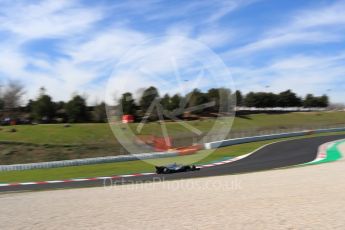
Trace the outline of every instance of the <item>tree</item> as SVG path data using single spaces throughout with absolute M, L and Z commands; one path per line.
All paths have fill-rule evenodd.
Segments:
M 313 94 L 307 94 L 303 102 L 303 106 L 306 107 L 313 107 L 315 104 L 315 98 Z
M 246 94 L 244 101 L 245 106 L 250 107 L 254 107 L 256 103 L 255 100 L 255 93 L 253 92 L 248 92 L 250 93 Z
M 5 109 L 14 109 L 20 106 L 22 97 L 24 94 L 24 87 L 19 82 L 11 81 L 6 87 L 4 93 L 2 97 L 4 110 Z
M 329 97 L 326 95 L 322 95 L 319 99 L 319 107 L 328 107 L 329 105 Z
M 277 105 L 278 98 L 276 94 L 272 93 L 257 93 L 257 95 L 259 102 L 259 107 L 276 107 Z
M 107 120 L 106 108 L 106 104 L 103 102 L 99 104 L 94 107 L 94 114 L 93 112 L 94 117 L 94 121 L 99 122 L 106 122 Z
M 64 101 L 60 101 L 55 103 L 55 107 L 56 111 L 63 110 L 64 110 L 65 106 L 66 103 Z
M 3 98 L 2 85 L 0 85 L 0 110 L 3 110 L 4 108 L 4 102 Z
M 36 119 L 39 120 L 49 121 L 54 117 L 55 113 L 55 105 L 50 96 L 48 95 L 42 94 L 44 95 L 40 95 L 38 99 L 36 101 L 32 102 L 31 109 L 32 116 Z M 30 106 L 30 104 L 27 105 Z
M 281 92 L 278 96 L 278 100 L 277 102 L 279 107 L 298 107 L 302 105 L 302 101 L 301 98 L 297 97 L 297 95 L 290 90 L 286 90 L 288 91 Z
M 66 103 L 64 101 L 60 101 L 55 103 L 55 116 L 57 117 L 57 121 L 59 122 L 63 122 L 67 121 L 67 116 L 65 106 L 66 108 Z
M 119 105 L 121 106 L 123 114 L 134 115 L 136 114 L 137 107 L 131 93 L 127 92 L 123 94 L 120 100 L 119 101 Z
M 238 106 L 242 106 L 243 104 L 243 96 L 241 92 L 242 91 L 236 90 L 235 94 L 236 96 L 236 105 Z
M 24 111 L 27 112 L 32 113 L 33 107 L 35 101 L 31 99 L 29 99 L 29 100 L 25 107 L 24 106 Z
M 255 107 L 260 108 L 269 107 L 273 107 L 277 106 L 277 95 L 272 93 L 259 92 L 257 93 L 251 92 L 247 94 L 245 100 L 245 105 L 248 107 Z
M 163 108 L 164 109 L 170 111 L 172 110 L 171 105 L 171 99 L 169 95 L 170 94 L 165 94 L 161 100 L 160 102 Z
M 214 105 L 208 109 L 213 112 L 214 112 L 218 111 L 220 103 L 220 94 L 219 89 L 215 88 L 210 88 L 212 89 L 209 89 L 206 95 L 207 96 L 207 100 L 211 102 L 214 102 Z
M 163 109 L 171 112 L 175 110 L 180 108 L 180 103 L 182 99 L 180 95 L 178 94 L 176 94 L 171 97 L 170 96 L 169 94 L 165 94 L 161 100 L 160 101 L 161 106 L 162 104 Z
M 140 103 L 141 110 L 145 113 L 149 108 L 154 101 L 155 99 L 159 98 L 159 93 L 157 89 L 154 87 L 152 86 L 146 89 L 145 89 L 142 95 L 139 103 Z
M 197 114 L 199 114 L 203 112 L 204 110 L 205 109 L 201 106 L 209 102 L 209 99 L 206 92 L 205 94 L 198 89 L 194 89 L 194 90 L 186 95 L 187 104 L 187 108 L 200 106 L 200 108 L 198 109 L 193 109 L 192 113 Z
M 232 94 L 231 90 L 227 88 L 220 88 L 218 89 L 220 98 L 219 103 L 219 105 L 217 109 L 220 112 L 229 112 L 231 108 L 235 102 L 234 94 Z
M 0 99 L 0 110 L 3 110 L 4 109 L 4 105 L 5 105 L 4 101 L 1 97 Z
M 142 115 L 144 115 L 144 120 L 148 119 L 152 121 L 156 120 L 159 118 L 158 115 L 157 106 L 154 105 L 156 99 L 159 99 L 159 93 L 157 89 L 155 87 L 151 86 L 143 91 L 143 93 L 139 103 L 140 103 L 140 107 Z
M 307 94 L 303 102 L 303 106 L 306 107 L 327 107 L 329 104 L 329 100 L 328 96 L 324 95 L 320 97 L 316 97 L 312 94 Z
M 175 94 L 175 95 L 171 97 L 170 109 L 172 110 L 172 111 L 180 108 L 180 105 L 182 98 L 179 94 Z
M 69 122 L 84 122 L 88 120 L 88 113 L 86 104 L 86 100 L 81 96 L 80 95 L 76 95 L 68 102 L 67 103 L 65 107 Z

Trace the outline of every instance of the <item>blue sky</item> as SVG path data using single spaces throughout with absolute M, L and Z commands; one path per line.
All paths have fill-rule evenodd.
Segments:
M 67 100 L 75 92 L 88 95 L 88 102 L 93 103 L 104 99 L 104 92 L 109 75 L 114 71 L 114 67 L 129 50 L 155 37 L 165 36 L 166 40 L 150 46 L 158 50 L 165 47 L 187 53 L 194 52 L 171 41 L 174 36 L 187 38 L 204 44 L 220 57 L 229 70 L 237 88 L 244 92 L 255 91 L 269 91 L 278 92 L 289 88 L 300 94 L 313 93 L 317 95 L 329 93 L 333 102 L 345 102 L 344 86 L 345 82 L 345 1 L 307 0 L 302 1 L 280 0 L 201 0 L 195 1 L 173 0 L 167 1 L 157 0 L 124 1 L 102 0 L 98 1 L 86 0 L 63 0 L 33 1 L 0 0 L 0 83 L 4 84 L 9 80 L 20 80 L 26 87 L 26 98 L 35 98 L 39 87 L 44 86 L 49 94 L 56 100 Z M 146 65 L 154 65 L 156 60 L 148 59 Z M 161 72 L 164 65 L 159 68 Z

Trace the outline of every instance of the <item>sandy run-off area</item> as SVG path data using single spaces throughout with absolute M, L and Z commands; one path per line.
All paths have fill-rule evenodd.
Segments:
M 334 163 L 237 175 L 152 183 L 120 186 L 110 186 L 99 188 L 95 188 L 0 194 L 0 229 L 7 229 L 142 229 L 288 229 L 345 229 L 345 161 L 341 160 Z M 345 152 L 345 144 L 341 149 Z

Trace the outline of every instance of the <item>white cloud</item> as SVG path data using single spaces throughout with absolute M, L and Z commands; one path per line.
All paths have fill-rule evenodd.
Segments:
M 173 94 L 177 93 L 184 94 L 196 88 L 203 89 L 213 87 L 226 87 L 233 88 L 231 78 L 227 81 L 223 81 L 224 75 L 228 76 L 226 67 L 221 61 L 216 54 L 198 42 L 193 40 L 180 37 L 168 36 L 151 40 L 141 46 L 137 47 L 121 59 L 119 65 L 115 67 L 114 71 L 107 86 L 107 97 L 109 103 L 116 92 L 119 96 L 125 92 L 135 92 L 141 88 L 146 88 L 149 86 L 157 86 L 162 94 L 166 93 Z
M 140 44 L 149 39 L 149 37 L 142 33 L 132 30 L 125 28 L 114 28 L 108 30 L 97 33 L 88 40 L 82 44 L 78 44 L 78 42 L 73 42 L 67 46 L 63 47 L 65 53 L 72 57 L 77 63 L 86 62 L 90 61 L 95 62 L 112 60 L 115 61 L 119 58 L 132 47 Z
M 28 4 L 24 4 L 21 2 L 1 9 L 0 20 L 1 30 L 9 31 L 21 37 L 28 39 L 51 37 L 59 37 L 70 36 L 88 29 L 91 24 L 101 19 L 102 15 L 100 9 L 94 8 L 88 8 L 80 6 L 77 1 L 69 0 L 61 0 L 57 1 L 53 0 L 43 1 Z
M 162 35 L 170 35 L 153 44 L 143 45 L 141 53 L 132 56 L 129 61 L 140 60 L 140 68 L 157 76 L 164 76 L 174 72 L 170 59 L 166 56 L 182 58 L 178 64 L 184 71 L 181 78 L 190 78 L 185 84 L 188 89 L 194 87 L 195 79 L 189 77 L 197 72 L 193 56 L 204 58 L 205 54 L 198 53 L 199 50 L 191 45 L 181 44 L 181 36 L 204 43 L 209 47 L 218 49 L 230 46 L 231 42 L 236 41 L 239 28 L 226 28 L 219 22 L 232 12 L 257 1 L 256 0 L 206 1 L 192 1 L 166 11 L 164 1 L 153 0 L 113 3 L 106 7 L 101 3 L 91 6 L 83 5 L 77 0 L 49 0 L 47 1 L 33 1 L 25 4 L 21 1 L 2 1 L 0 9 L 0 31 L 5 33 L 4 39 L 0 44 L 0 73 L 6 78 L 19 79 L 27 83 L 28 98 L 36 96 L 39 86 L 45 86 L 55 100 L 67 100 L 73 92 L 88 93 L 90 102 L 103 99 L 106 81 L 106 74 L 131 50 L 144 42 Z M 271 89 L 280 90 L 291 88 L 301 93 L 309 92 L 323 92 L 324 87 L 331 87 L 332 82 L 341 82 L 341 77 L 345 75 L 341 63 L 345 60 L 340 52 L 334 56 L 308 55 L 301 53 L 282 58 L 265 65 L 255 67 L 243 66 L 233 68 L 233 73 L 240 88 L 247 90 L 263 90 L 265 85 L 271 85 Z M 249 62 L 251 54 L 295 44 L 316 44 L 343 41 L 344 37 L 343 33 L 345 2 L 339 2 L 331 6 L 300 11 L 292 15 L 289 22 L 270 29 L 260 35 L 258 39 L 228 52 L 227 60 L 233 60 L 240 55 L 247 55 Z M 48 55 L 55 55 L 48 52 L 40 56 L 34 55 L 22 49 L 27 43 L 46 38 L 58 38 L 60 42 L 55 48 L 63 55 L 50 59 Z M 154 79 L 148 80 L 145 86 L 141 84 L 141 75 L 130 71 L 121 73 L 122 80 L 131 80 L 127 91 L 154 84 Z M 165 92 L 174 93 L 181 89 L 165 87 Z M 215 82 L 205 80 L 199 87 L 205 87 Z M 211 67 L 215 64 L 207 56 L 209 63 L 203 67 Z M 153 55 L 142 58 L 147 50 Z M 106 23 L 97 23 L 106 18 Z M 158 29 L 151 27 L 151 25 L 158 25 Z M 225 75 L 219 71 L 216 75 Z M 142 23 L 149 23 L 143 27 Z M 34 69 L 27 68 L 34 65 Z
M 232 72 L 240 90 L 245 92 L 254 91 L 268 91 L 279 92 L 284 90 L 291 89 L 301 95 L 304 95 L 308 93 L 325 94 L 330 94 L 332 100 L 338 102 L 343 102 L 343 98 L 340 97 L 341 91 L 338 90 L 340 85 L 345 85 L 345 78 L 344 80 L 345 70 L 343 64 L 345 60 L 345 51 L 334 55 L 324 56 L 326 55 L 297 55 L 276 60 L 265 66 L 249 69 L 244 67 L 240 68 L 233 68 Z M 265 88 L 268 84 L 269 88 Z
M 96 22 L 105 16 L 100 7 L 90 8 L 83 6 L 77 1 L 62 0 L 60 1 L 48 0 L 50 1 L 34 1 L 29 3 L 25 3 L 20 1 L 2 2 L 2 6 L 0 9 L 0 32 L 6 32 L 7 38 L 0 45 L 2 51 L 0 54 L 0 71 L 6 79 L 16 79 L 26 84 L 28 97 L 36 96 L 37 89 L 42 86 L 46 87 L 51 94 L 57 99 L 67 99 L 73 91 L 83 90 L 81 86 L 93 78 L 95 73 L 86 68 L 81 68 L 72 60 L 60 59 L 54 56 L 54 61 L 49 59 L 44 55 L 38 57 L 24 51 L 22 47 L 26 44 L 37 39 L 52 38 L 64 38 L 66 43 L 71 37 L 75 38 L 77 34 L 85 36 Z M 35 67 L 34 71 L 31 67 Z
M 216 27 L 212 27 L 210 28 L 206 28 L 200 33 L 196 36 L 196 39 L 201 42 L 211 47 L 211 48 L 215 48 L 222 47 L 232 42 L 235 37 L 235 30 L 233 29 L 223 29 Z
M 293 21 L 290 26 L 289 30 L 300 30 L 308 28 L 324 26 L 341 25 L 345 26 L 345 13 L 344 15 L 345 7 L 345 1 L 338 1 L 333 4 L 329 6 L 322 6 L 316 9 L 306 10 L 299 11 L 296 15 L 293 16 Z
M 344 32 L 341 28 L 345 29 L 345 17 L 343 12 L 345 11 L 345 2 L 339 1 L 332 5 L 328 6 L 323 6 L 319 8 L 311 9 L 300 11 L 292 15 L 289 22 L 267 30 L 261 37 L 241 47 L 224 52 L 224 56 L 230 58 L 245 55 L 249 55 L 255 52 L 261 52 L 265 50 L 269 50 L 285 46 L 297 44 L 302 45 L 306 45 L 323 43 L 338 42 L 344 40 Z M 332 28 L 337 25 L 336 29 Z
M 225 54 L 225 56 L 232 56 L 234 57 L 240 55 L 246 55 L 257 52 L 261 52 L 263 50 L 275 49 L 284 46 L 296 44 L 303 45 L 307 45 L 325 43 L 341 41 L 343 37 L 343 35 L 329 33 L 317 31 L 313 32 L 303 32 L 287 33 L 275 36 L 267 37 L 261 40 L 256 41 L 244 46 L 234 50 L 232 50 Z
M 27 62 L 26 61 L 24 56 L 14 50 L 3 48 L 0 54 L 0 72 L 8 78 L 10 78 L 19 79 L 23 74 L 23 70 L 25 67 Z
M 194 21 L 194 24 L 209 24 L 216 23 L 220 20 L 225 16 L 236 10 L 262 0 L 222 0 L 204 1 L 192 0 L 190 1 L 182 1 L 181 3 L 175 2 L 174 6 L 167 7 L 162 3 L 165 1 L 148 1 L 145 5 L 150 7 L 151 10 L 146 7 L 145 6 L 143 11 L 147 20 L 160 20 L 183 19 L 188 20 L 193 17 L 198 17 L 197 21 Z
M 216 1 L 218 4 L 217 10 L 216 10 L 208 17 L 207 22 L 211 23 L 219 20 L 228 14 L 236 10 L 246 6 L 254 3 L 259 1 L 261 0 L 231 0 L 229 1 Z

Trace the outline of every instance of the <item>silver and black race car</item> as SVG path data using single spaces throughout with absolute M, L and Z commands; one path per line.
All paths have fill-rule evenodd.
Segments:
M 157 175 L 158 174 L 167 174 L 180 172 L 195 171 L 200 170 L 200 168 L 198 168 L 194 165 L 180 165 L 175 163 L 173 164 L 172 164 L 164 166 L 155 166 Z

